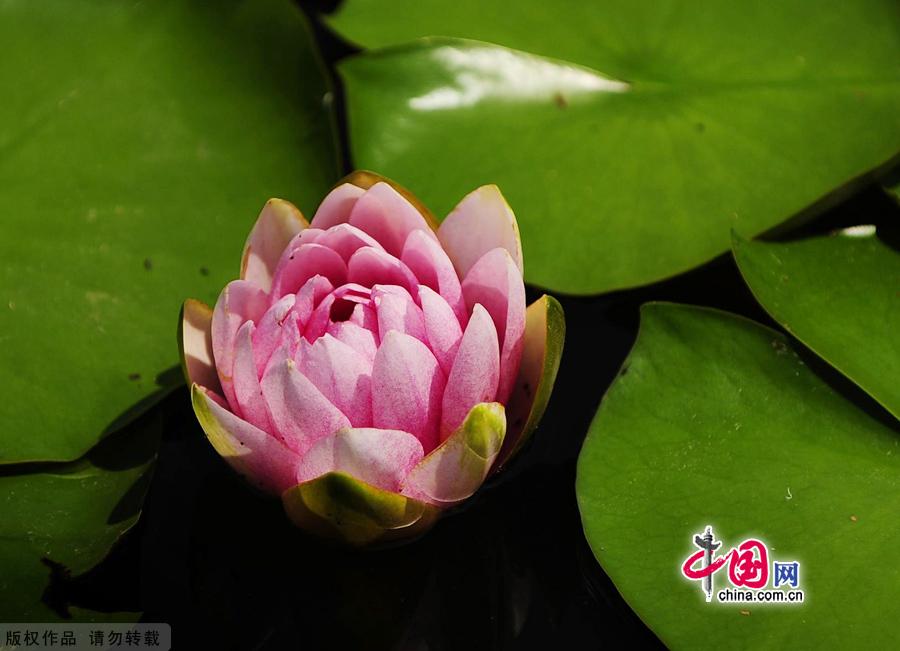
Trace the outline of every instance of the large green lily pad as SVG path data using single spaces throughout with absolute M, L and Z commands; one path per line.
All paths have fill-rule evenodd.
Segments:
M 893 0 L 867 0 L 823 8 L 808 0 L 781 1 L 775 11 L 768 4 L 725 1 L 602 2 L 524 0 L 512 6 L 495 0 L 394 1 L 348 0 L 329 22 L 344 36 L 367 47 L 388 47 L 348 59 L 339 68 L 346 85 L 351 152 L 355 165 L 375 169 L 410 187 L 441 216 L 470 189 L 489 182 L 498 184 L 519 216 L 528 282 L 568 293 L 595 293 L 649 283 L 687 270 L 729 250 L 731 226 L 749 236 L 768 230 L 801 212 L 806 217 L 855 186 L 854 180 L 894 159 L 900 148 L 900 5 Z M 462 40 L 462 36 L 505 46 Z
M 51 576 L 78 575 L 90 569 L 104 558 L 111 547 L 138 519 L 160 435 L 161 421 L 159 411 L 155 410 L 97 445 L 86 457 L 70 463 L 10 465 L 0 471 L 0 621 L 53 621 L 67 615 L 77 620 L 135 620 L 133 613 L 104 614 L 70 607 L 58 599 L 65 593 L 51 590 Z
M 584 528 L 592 550 L 629 605 L 671 649 L 694 649 L 698 643 L 714 648 L 820 648 L 889 648 L 900 636 L 895 597 L 900 580 L 900 519 L 900 435 L 843 397 L 805 366 L 783 335 L 742 318 L 713 310 L 675 305 L 653 304 L 644 307 L 638 340 L 598 411 L 579 458 L 576 490 Z M 800 587 L 806 591 L 803 605 L 733 604 L 706 603 L 699 584 L 681 577 L 681 564 L 696 549 L 692 538 L 708 524 L 723 543 L 722 553 L 753 535 L 769 544 L 771 560 L 801 562 Z M 717 588 L 728 588 L 725 569 L 717 575 Z
M 190 295 L 212 302 L 225 282 L 237 275 L 244 239 L 267 198 L 278 195 L 311 209 L 337 175 L 326 81 L 315 56 L 304 17 L 290 0 L 223 1 L 167 0 L 141 3 L 106 0 L 8 0 L 0 4 L 0 39 L 4 52 L 0 70 L 3 94 L 0 110 L 0 381 L 5 395 L 0 407 L 0 463 L 40 460 L 70 460 L 83 454 L 108 431 L 125 422 L 180 378 L 174 332 L 180 303 Z
M 788 331 L 860 386 L 895 415 L 900 417 L 900 272 L 900 254 L 876 236 L 874 227 L 861 226 L 845 230 L 836 235 L 786 243 L 749 242 L 736 237 L 734 243 L 734 255 L 742 274 L 759 302 Z

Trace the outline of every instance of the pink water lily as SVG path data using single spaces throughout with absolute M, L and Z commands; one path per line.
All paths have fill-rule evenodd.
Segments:
M 416 535 L 430 527 L 442 510 L 467 498 L 519 448 L 546 408 L 561 353 L 565 325 L 558 303 L 546 295 L 526 309 L 522 252 L 515 216 L 496 186 L 484 186 L 467 195 L 438 228 L 429 212 L 405 190 L 370 172 L 355 172 L 325 197 L 309 225 L 292 204 L 275 198 L 266 204 L 246 241 L 239 278 L 225 286 L 213 310 L 194 299 L 184 303 L 181 344 L 195 412 L 212 445 L 235 469 L 262 490 L 282 497 L 287 514 L 298 526 L 358 545 Z

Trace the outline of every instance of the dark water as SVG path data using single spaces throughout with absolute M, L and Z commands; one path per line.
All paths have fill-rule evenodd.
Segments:
M 252 494 L 217 457 L 196 424 L 184 389 L 162 403 L 168 424 L 142 521 L 128 534 L 106 562 L 86 576 L 57 587 L 72 603 L 100 610 L 142 610 L 146 621 L 170 622 L 178 649 L 396 649 L 401 650 L 654 648 L 662 645 L 626 605 L 592 556 L 582 533 L 574 492 L 575 464 L 580 446 L 598 404 L 636 337 L 639 305 L 651 299 L 717 306 L 774 326 L 748 293 L 729 255 L 696 271 L 652 287 L 590 299 L 561 298 L 569 326 L 565 353 L 551 406 L 532 443 L 509 469 L 417 543 L 374 552 L 353 552 L 322 545 L 290 527 L 278 503 Z M 856 223 L 897 224 L 897 206 L 874 186 L 791 235 L 816 233 Z M 346 48 L 318 28 L 327 59 L 332 61 L 346 53 Z

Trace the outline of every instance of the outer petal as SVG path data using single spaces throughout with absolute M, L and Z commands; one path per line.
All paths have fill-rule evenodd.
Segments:
M 372 362 L 351 347 L 326 333 L 311 345 L 304 341 L 296 358 L 297 367 L 302 375 L 309 379 L 323 395 L 343 413 L 354 427 L 361 427 L 370 425 L 372 421 L 371 400 L 371 382 Z
M 293 238 L 308 225 L 300 212 L 292 203 L 279 199 L 270 199 L 265 205 L 247 239 L 242 257 L 240 278 L 251 282 L 268 292 L 271 287 L 275 269 L 283 252 Z
M 346 281 L 347 273 L 347 266 L 339 254 L 333 250 L 317 243 L 302 245 L 294 250 L 285 266 L 277 271 L 273 281 L 272 290 L 272 296 L 277 299 L 288 293 L 295 293 L 310 279 L 317 275 L 325 276 L 335 287 L 341 285 Z
M 439 447 L 423 459 L 410 473 L 403 488 L 402 493 L 420 500 L 444 507 L 464 500 L 471 496 L 482 484 L 501 448 L 505 433 L 506 421 L 503 406 L 498 403 L 482 403 L 473 407 L 460 428 Z
M 378 322 L 379 339 L 384 340 L 388 332 L 394 330 L 414 337 L 427 345 L 423 312 L 404 288 L 392 285 L 376 285 L 371 292 Z
M 271 493 L 278 494 L 294 484 L 300 457 L 274 437 L 239 418 L 220 405 L 209 391 L 193 383 L 191 390 L 192 402 L 195 413 L 210 442 L 216 450 L 234 469 L 260 488 Z
M 379 182 L 372 186 L 356 204 L 350 216 L 349 223 L 364 231 L 379 241 L 390 254 L 399 257 L 409 234 L 415 230 L 422 230 L 431 237 L 436 237 L 418 210 L 387 183 Z
M 179 342 L 183 373 L 188 383 L 196 383 L 213 391 L 221 393 L 221 388 L 215 366 L 212 344 L 211 325 L 213 311 L 208 305 L 194 299 L 186 299 L 181 310 Z
M 445 374 L 449 376 L 463 333 L 459 322 L 455 316 L 454 311 L 443 297 L 425 285 L 420 285 L 419 294 L 427 342 Z
M 421 231 L 414 231 L 407 239 L 400 259 L 411 269 L 420 283 L 429 287 L 439 293 L 452 308 L 463 327 L 468 319 L 463 299 L 460 282 L 452 263 L 438 242 Z
M 350 422 L 342 412 L 335 406 L 304 376 L 297 369 L 293 359 L 288 359 L 283 363 L 271 365 L 261 383 L 263 393 L 272 423 L 287 446 L 302 454 L 316 441 L 340 429 L 350 427 Z
M 318 535 L 356 546 L 386 543 L 403 539 L 408 540 L 424 533 L 435 523 L 440 513 L 435 507 L 395 493 L 377 488 L 341 472 L 331 472 L 305 483 L 299 484 L 281 494 L 286 513 L 295 525 Z
M 232 372 L 235 337 L 239 328 L 248 320 L 257 321 L 262 317 L 268 305 L 268 295 L 254 284 L 244 280 L 236 280 L 228 284 L 221 293 L 214 309 L 211 324 L 211 334 L 214 357 L 218 374 L 223 392 L 232 408 L 241 417 L 236 401 L 232 381 Z
M 463 294 L 470 310 L 476 303 L 482 304 L 494 320 L 500 344 L 500 375 L 496 401 L 506 404 L 519 369 L 525 323 L 525 293 L 523 281 L 513 260 L 505 249 L 497 248 L 485 254 L 469 271 L 462 284 Z
M 410 336 L 391 330 L 383 340 L 375 358 L 372 375 L 373 426 L 380 428 L 398 429 L 413 433 L 421 442 L 424 449 L 429 452 L 437 443 L 441 401 L 445 384 L 445 379 L 434 356 L 422 342 Z
M 541 420 L 550 398 L 562 355 L 565 337 L 565 318 L 561 305 L 552 297 L 545 295 L 528 307 L 526 314 L 526 326 L 521 366 L 508 406 L 509 430 L 494 469 L 498 470 L 513 456 L 518 452 Z
M 438 230 L 438 236 L 443 247 L 447 252 L 461 278 L 465 276 L 476 262 L 489 251 L 495 248 L 502 248 L 508 251 L 519 272 L 520 278 L 523 273 L 523 257 L 518 227 L 515 216 L 496 185 L 485 185 L 468 194 L 448 216 L 443 222 Z
M 366 190 L 372 187 L 378 183 L 386 183 L 390 186 L 413 206 L 417 209 L 432 231 L 437 231 L 438 223 L 435 217 L 427 207 L 410 191 L 396 182 L 390 179 L 369 170 L 355 170 L 345 177 L 343 181 L 354 185 Z
M 348 281 L 370 287 L 377 284 L 388 285 L 398 285 L 407 289 L 414 297 L 417 293 L 419 284 L 411 270 L 401 261 L 383 250 L 366 247 L 358 250 L 352 255 L 348 263 Z
M 418 439 L 411 434 L 403 431 L 368 428 L 342 430 L 317 442 L 305 455 L 298 469 L 297 482 L 305 482 L 332 471 L 341 471 L 381 489 L 397 492 L 412 468 L 421 461 L 424 455 L 422 446 Z
M 338 224 L 347 222 L 354 206 L 359 198 L 365 194 L 365 190 L 348 183 L 343 183 L 334 188 L 323 200 L 312 219 L 311 226 L 321 229 L 327 229 Z
M 499 350 L 496 331 L 493 322 L 487 312 L 481 305 L 477 303 L 465 332 L 462 337 L 447 383 L 442 402 L 441 440 L 446 440 L 461 424 L 474 405 L 494 400 L 497 390 L 499 375 Z
M 252 339 L 255 328 L 253 322 L 248 321 L 239 330 L 236 337 L 235 353 L 233 371 L 233 385 L 237 402 L 245 420 L 265 431 L 271 431 L 271 426 L 267 413 L 260 386 L 259 377 L 252 343 Z

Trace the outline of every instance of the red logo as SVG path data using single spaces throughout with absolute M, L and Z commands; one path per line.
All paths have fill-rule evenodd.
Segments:
M 685 560 L 682 566 L 682 573 L 688 579 L 701 581 L 709 602 L 712 597 L 712 576 L 727 564 L 729 582 L 736 587 L 759 589 L 764 588 L 769 582 L 769 559 L 768 548 L 762 541 L 755 539 L 747 539 L 723 555 L 716 555 L 716 550 L 721 546 L 721 542 L 714 539 L 711 528 L 707 527 L 705 533 L 696 535 L 694 543 L 699 549 Z
M 698 549 L 686 558 L 681 567 L 682 574 L 687 579 L 699 582 L 708 602 L 712 601 L 715 592 L 718 602 L 787 603 L 803 603 L 803 590 L 785 590 L 785 588 L 798 588 L 800 577 L 800 562 L 775 560 L 771 563 L 772 589 L 767 589 L 770 577 L 770 558 L 769 549 L 763 541 L 753 538 L 746 539 L 723 554 L 716 553 L 722 546 L 721 541 L 715 539 L 711 526 L 693 536 L 693 543 Z M 727 566 L 727 578 L 734 590 L 729 588 L 716 593 L 714 589 L 714 575 Z

